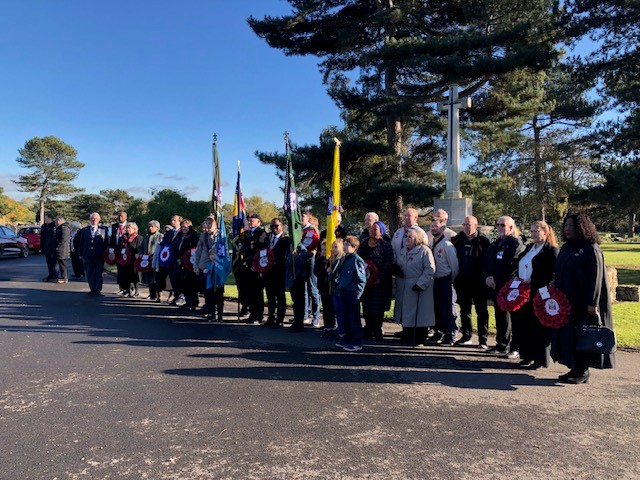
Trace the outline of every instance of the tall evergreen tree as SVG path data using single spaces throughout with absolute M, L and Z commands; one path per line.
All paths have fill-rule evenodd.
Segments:
M 253 30 L 273 47 L 281 49 L 288 55 L 315 55 L 321 59 L 320 66 L 331 95 L 340 107 L 359 122 L 368 126 L 368 133 L 379 135 L 376 139 L 388 147 L 385 157 L 383 183 L 388 187 L 387 200 L 391 225 L 396 225 L 404 202 L 399 187 L 406 180 L 405 167 L 434 145 L 432 137 L 442 125 L 433 113 L 433 105 L 452 82 L 467 86 L 464 94 L 472 93 L 497 76 L 521 67 L 544 68 L 555 56 L 554 44 L 558 37 L 558 17 L 555 2 L 546 0 L 514 1 L 498 0 L 425 2 L 420 0 L 289 0 L 293 13 L 282 17 L 250 18 L 249 23 Z
M 587 177 L 591 155 L 587 146 L 591 126 L 602 105 L 601 101 L 590 99 L 589 93 L 593 83 L 582 81 L 568 65 L 558 64 L 546 71 L 534 72 L 527 69 L 520 70 L 504 75 L 494 83 L 493 88 L 481 95 L 480 105 L 473 113 L 472 129 L 478 160 L 472 168 L 476 172 L 491 176 L 511 177 L 514 181 L 512 212 L 533 213 L 535 218 L 554 220 L 562 216 L 566 209 L 569 194 L 585 182 L 575 175 L 580 171 Z
M 19 176 L 18 180 L 14 182 L 21 187 L 22 191 L 29 192 L 35 192 L 39 208 L 39 221 L 42 225 L 44 218 L 45 203 L 49 200 L 79 192 L 83 189 L 76 188 L 72 183 L 77 177 L 84 164 L 76 159 L 77 155 L 76 149 L 54 136 L 48 136 L 43 138 L 35 137 L 26 142 L 24 148 L 18 150 L 20 155 L 17 159 L 18 164 L 25 168 L 32 169 L 30 173 Z
M 616 115 L 616 119 L 605 121 L 599 140 L 600 153 L 638 156 L 640 149 L 640 0 L 574 0 L 568 3 L 574 18 L 571 27 L 575 35 L 587 35 L 596 45 L 595 50 L 584 59 L 581 73 L 601 81 L 599 91 L 611 100 L 610 106 Z

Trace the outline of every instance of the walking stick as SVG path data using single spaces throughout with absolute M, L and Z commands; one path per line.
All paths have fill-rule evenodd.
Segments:
M 414 323 L 413 336 L 412 348 L 415 349 L 416 345 L 417 324 L 418 322 L 419 304 L 420 294 L 421 292 L 417 292 L 416 311 L 415 319 Z

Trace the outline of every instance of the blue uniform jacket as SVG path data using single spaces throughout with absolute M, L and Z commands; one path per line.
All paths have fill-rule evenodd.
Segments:
M 366 284 L 366 264 L 362 258 L 355 253 L 344 256 L 339 271 L 336 285 L 338 293 L 342 291 L 347 291 L 355 293 L 357 298 L 360 298 L 364 291 Z

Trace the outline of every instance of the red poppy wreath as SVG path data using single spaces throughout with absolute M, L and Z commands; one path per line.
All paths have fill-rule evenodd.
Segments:
M 119 265 L 124 266 L 128 266 L 131 262 L 131 252 L 129 248 L 127 247 L 118 247 L 116 253 L 116 261 Z
M 508 281 L 499 291 L 497 297 L 497 302 L 500 309 L 507 312 L 514 312 L 521 308 L 529 298 L 531 289 L 529 283 L 526 282 L 519 278 L 516 278 Z
M 533 304 L 534 312 L 542 325 L 551 328 L 559 328 L 567 324 L 569 320 L 570 308 L 570 304 L 564 293 L 551 285 L 539 289 L 533 300 Z
M 115 265 L 117 260 L 116 257 L 115 248 L 113 247 L 108 247 L 103 253 L 103 258 L 104 262 L 108 265 Z
M 194 269 L 195 256 L 196 248 L 191 248 L 185 252 L 182 259 L 182 263 L 185 268 L 191 271 L 195 270 Z
M 150 271 L 152 267 L 152 261 L 150 255 L 145 254 L 140 257 L 135 261 L 134 266 L 135 270 L 141 273 L 146 273 Z
M 252 271 L 260 273 L 265 273 L 269 272 L 275 263 L 275 257 L 272 250 L 269 248 L 263 248 L 258 251 L 254 256 L 251 268 Z

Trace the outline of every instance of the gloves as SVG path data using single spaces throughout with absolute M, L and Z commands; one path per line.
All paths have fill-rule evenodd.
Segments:
M 397 277 L 400 278 L 404 278 L 403 272 L 401 267 L 399 265 L 395 264 L 394 263 L 391 267 L 391 271 L 392 275 Z
M 414 292 L 419 293 L 423 291 L 423 288 L 422 288 L 416 284 L 416 285 L 413 286 L 412 289 Z

